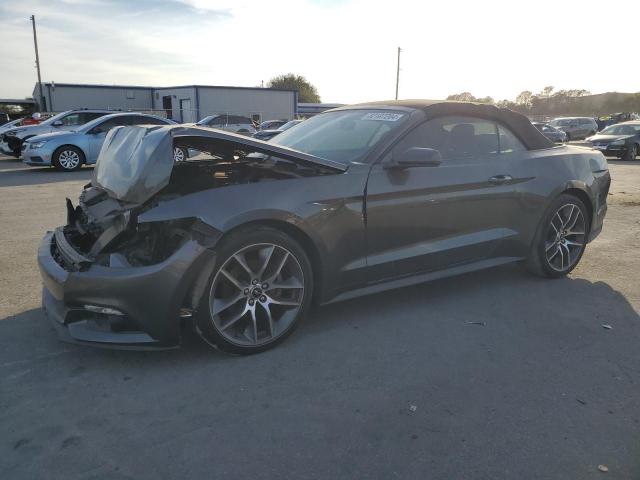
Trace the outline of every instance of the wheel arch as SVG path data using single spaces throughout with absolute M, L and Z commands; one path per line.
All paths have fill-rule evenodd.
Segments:
M 81 155 L 81 160 L 82 164 L 86 164 L 87 155 L 83 148 L 77 145 L 72 144 L 68 143 L 70 144 L 63 144 L 57 147 L 54 151 L 52 155 L 52 164 L 53 166 L 54 159 L 57 155 L 60 150 L 66 147 L 71 147 L 80 151 Z
M 572 195 L 580 199 L 584 204 L 586 206 L 589 217 L 589 225 L 590 227 L 593 220 L 593 211 L 594 209 L 592 201 L 589 195 L 583 190 L 579 188 L 573 187 L 569 187 L 560 194 L 567 194 Z

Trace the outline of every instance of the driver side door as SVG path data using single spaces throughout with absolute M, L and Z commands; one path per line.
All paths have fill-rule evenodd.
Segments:
M 509 232 L 507 225 L 514 192 L 508 165 L 499 154 L 498 127 L 493 121 L 478 118 L 464 117 L 443 117 L 430 120 L 417 127 L 402 139 L 383 160 L 372 167 L 367 187 L 366 206 L 367 260 L 368 276 L 372 282 L 438 270 L 490 258 L 496 255 L 503 239 Z M 439 165 L 402 168 L 389 168 L 389 163 L 394 157 L 400 157 L 411 146 L 438 150 L 443 158 Z

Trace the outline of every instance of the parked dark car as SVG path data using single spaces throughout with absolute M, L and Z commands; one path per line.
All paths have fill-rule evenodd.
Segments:
M 618 157 L 630 161 L 635 160 L 640 151 L 640 121 L 630 121 L 621 123 L 607 127 L 602 131 L 595 135 L 586 139 L 593 148 L 599 150 L 606 156 Z
M 262 130 L 255 133 L 252 137 L 262 140 L 268 140 L 296 125 L 302 122 L 304 120 L 293 120 L 286 123 L 278 128 L 274 130 Z
M 181 325 L 191 325 L 209 344 L 231 353 L 248 354 L 271 348 L 289 336 L 313 303 L 322 304 L 513 262 L 525 261 L 532 273 L 551 278 L 564 276 L 578 264 L 588 242 L 602 230 L 610 179 L 605 158 L 597 150 L 553 145 L 521 114 L 487 105 L 428 101 L 398 101 L 345 107 L 322 113 L 266 142 L 214 129 L 179 126 L 118 127 L 109 131 L 90 184 L 83 188 L 77 207 L 67 200 L 67 224 L 46 234 L 39 249 L 38 260 L 44 284 L 43 306 L 63 338 L 82 344 L 126 348 L 170 348 L 180 345 Z M 202 154 L 182 162 L 173 162 L 173 147 L 196 149 Z
M 561 130 L 555 128 L 548 124 L 544 123 L 536 122 L 531 122 L 544 136 L 550 140 L 555 143 L 562 143 L 567 140 L 567 136 L 565 132 Z

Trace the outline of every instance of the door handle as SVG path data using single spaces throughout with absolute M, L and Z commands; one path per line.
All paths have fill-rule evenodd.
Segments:
M 497 175 L 490 178 L 489 179 L 489 183 L 493 184 L 494 185 L 501 185 L 506 184 L 512 181 L 513 177 L 509 175 Z

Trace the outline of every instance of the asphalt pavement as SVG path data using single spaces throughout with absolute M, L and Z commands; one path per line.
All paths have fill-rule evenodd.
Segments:
M 40 282 L 34 254 L 43 232 L 65 222 L 65 195 L 75 200 L 82 185 L 90 180 L 91 168 L 67 175 L 49 169 L 29 168 L 10 158 L 0 158 L 0 343 L 0 478 L 13 479 L 472 479 L 632 479 L 640 477 L 640 163 L 610 162 L 614 182 L 603 234 L 589 246 L 579 267 L 566 279 L 546 280 L 531 276 L 516 264 L 317 308 L 296 333 L 275 350 L 249 357 L 232 357 L 211 350 L 195 336 L 187 334 L 180 350 L 142 353 L 93 349 L 60 343 L 39 308 Z

